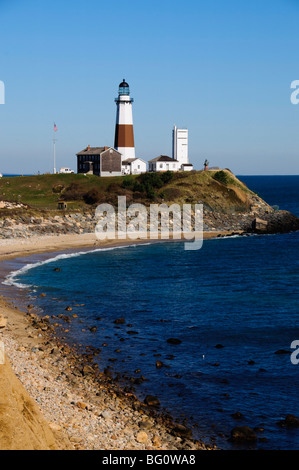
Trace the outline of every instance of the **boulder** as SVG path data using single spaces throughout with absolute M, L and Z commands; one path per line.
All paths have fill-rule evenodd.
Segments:
M 288 414 L 285 419 L 280 421 L 277 423 L 280 427 L 293 428 L 298 428 L 299 426 L 299 418 L 291 414 Z
M 140 431 L 136 436 L 136 440 L 139 444 L 140 443 L 146 444 L 148 440 L 148 436 L 146 432 L 142 431 Z
M 167 338 L 167 343 L 175 345 L 181 344 L 181 340 L 180 340 L 176 338 L 169 338 L 168 340 Z
M 252 223 L 252 230 L 255 232 L 266 232 L 268 227 L 268 222 L 265 220 L 259 218 L 255 218 Z
M 179 423 L 176 423 L 173 428 L 172 431 L 173 434 L 178 435 L 182 437 L 191 437 L 192 435 L 192 430 L 185 426 Z
M 238 443 L 254 442 L 257 441 L 257 436 L 256 434 L 250 427 L 246 426 L 237 426 L 231 430 L 231 434 L 230 441 Z
M 147 395 L 144 400 L 144 403 L 149 406 L 159 406 L 160 404 L 160 403 L 157 397 L 156 397 L 152 395 Z
M 118 318 L 113 322 L 116 324 L 124 324 L 125 323 L 125 319 L 122 317 L 123 318 Z

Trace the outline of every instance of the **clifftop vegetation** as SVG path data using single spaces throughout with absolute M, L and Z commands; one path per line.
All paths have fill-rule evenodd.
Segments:
M 247 211 L 255 194 L 228 170 L 220 170 L 218 171 L 207 171 L 151 173 L 131 176 L 101 178 L 93 175 L 73 174 L 39 175 L 34 176 L 4 177 L 0 179 L 0 200 L 5 201 L 22 203 L 28 205 L 31 210 L 57 210 L 59 201 L 64 200 L 67 204 L 67 210 L 90 209 L 95 205 L 104 202 L 117 204 L 117 196 L 126 196 L 128 204 L 135 203 L 149 204 L 154 203 L 165 203 L 169 205 L 173 203 L 188 204 L 203 203 L 206 209 L 218 212 Z

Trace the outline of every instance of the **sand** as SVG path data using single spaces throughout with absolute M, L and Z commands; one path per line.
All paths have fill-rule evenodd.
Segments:
M 125 240 L 115 240 L 99 241 L 93 233 L 77 235 L 75 234 L 66 235 L 35 237 L 24 239 L 16 239 L 0 240 L 0 260 L 25 256 L 36 253 L 62 251 L 68 249 L 77 250 L 75 249 L 111 246 L 117 246 L 138 243 L 145 243 L 149 241 L 148 239 L 142 240 L 132 240 L 128 238 Z M 206 239 L 214 238 L 218 236 L 229 236 L 232 234 L 241 233 L 243 232 L 231 231 L 211 231 L 203 233 L 203 238 Z

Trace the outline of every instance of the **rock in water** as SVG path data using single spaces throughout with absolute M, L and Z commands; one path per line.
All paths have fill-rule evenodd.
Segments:
M 234 428 L 233 428 L 231 432 L 231 434 L 230 441 L 238 443 L 254 442 L 258 439 L 256 434 L 250 427 L 246 426 L 238 426 Z
M 299 426 L 299 418 L 291 414 L 288 414 L 285 419 L 278 422 L 277 424 L 282 427 L 291 428 L 298 428 Z
M 169 338 L 168 340 L 167 338 L 167 343 L 176 345 L 181 344 L 181 340 L 180 340 L 176 338 Z
M 118 318 L 113 322 L 116 324 L 124 324 L 125 323 L 125 319 L 122 317 L 123 318 Z
M 157 397 L 151 395 L 147 395 L 144 400 L 144 403 L 148 405 L 149 406 L 159 406 L 160 404 L 160 403 Z

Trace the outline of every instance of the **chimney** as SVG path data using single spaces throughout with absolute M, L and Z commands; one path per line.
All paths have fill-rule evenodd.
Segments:
M 87 150 L 90 150 L 90 145 L 88 145 Z

